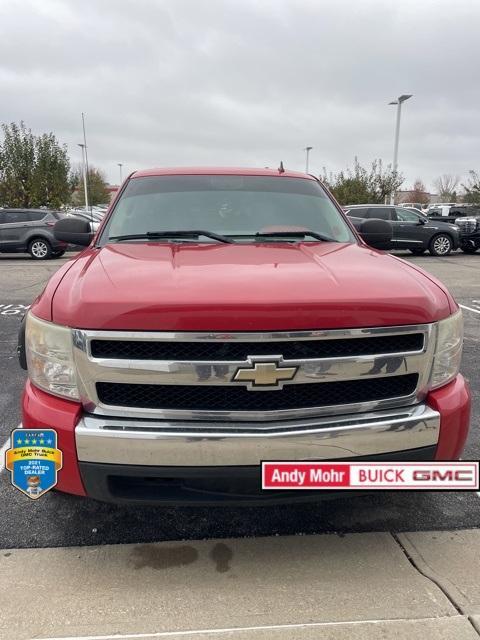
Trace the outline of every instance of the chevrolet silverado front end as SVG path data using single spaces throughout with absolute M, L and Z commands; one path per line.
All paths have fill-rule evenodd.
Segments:
M 317 179 L 303 174 L 268 170 L 180 169 L 137 172 L 127 180 L 94 240 L 86 228 L 63 221 L 55 232 L 66 240 L 88 242 L 88 248 L 57 272 L 27 314 L 24 344 L 29 375 L 23 398 L 23 427 L 55 427 L 65 462 L 58 481 L 59 490 L 116 502 L 276 501 L 292 495 L 261 491 L 259 463 L 263 460 L 443 460 L 459 458 L 468 432 L 471 394 L 459 371 L 463 340 L 461 311 L 444 286 L 416 267 L 365 245 Z M 294 499 L 311 498 L 306 492 Z

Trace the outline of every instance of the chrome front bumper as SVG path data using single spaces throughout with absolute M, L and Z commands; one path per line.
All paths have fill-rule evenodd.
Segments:
M 84 462 L 124 465 L 201 467 L 258 465 L 262 460 L 327 460 L 371 456 L 435 446 L 439 440 L 440 414 L 424 404 L 399 409 L 292 421 L 261 423 L 208 423 L 176 422 L 114 418 L 86 415 L 78 423 L 75 431 L 78 460 Z

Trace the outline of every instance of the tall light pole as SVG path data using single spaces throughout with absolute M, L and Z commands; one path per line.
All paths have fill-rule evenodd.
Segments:
M 86 136 L 85 121 L 85 116 L 82 111 L 82 125 L 83 129 L 84 147 L 85 161 L 86 181 L 88 186 L 90 181 L 89 170 L 88 156 Z M 93 212 L 90 208 L 91 212 L 92 223 L 93 225 Z M 87 199 L 86 201 L 86 209 L 88 209 Z
M 119 174 L 120 180 L 119 185 L 121 186 L 123 180 L 122 179 L 122 168 L 123 164 L 121 163 L 117 163 L 119 168 Z
M 86 166 L 85 151 L 85 145 L 79 142 L 78 146 L 82 149 L 82 168 L 84 187 L 84 189 L 85 209 L 88 210 L 88 199 L 87 176 Z
M 396 174 L 398 167 L 398 157 L 399 137 L 400 129 L 401 111 L 402 103 L 412 97 L 412 94 L 403 94 L 397 98 L 397 100 L 390 102 L 389 105 L 397 105 L 396 123 L 395 132 L 394 150 L 393 159 L 393 170 Z M 394 198 L 395 194 L 393 192 L 390 196 L 390 204 L 394 204 Z
M 306 153 L 306 165 L 305 173 L 308 174 L 309 172 L 309 156 L 310 152 L 313 148 L 312 146 L 308 146 L 304 149 Z

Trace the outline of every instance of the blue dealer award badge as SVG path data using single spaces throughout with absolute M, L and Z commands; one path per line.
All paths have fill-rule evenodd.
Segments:
M 6 451 L 6 467 L 11 473 L 11 484 L 32 499 L 37 499 L 57 484 L 57 472 L 62 468 L 62 453 L 57 447 L 57 432 L 52 429 L 15 429 L 11 435 L 11 448 Z

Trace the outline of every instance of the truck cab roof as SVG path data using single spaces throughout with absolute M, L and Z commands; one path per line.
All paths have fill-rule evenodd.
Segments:
M 231 175 L 242 176 L 289 177 L 302 178 L 312 180 L 317 180 L 314 176 L 300 172 L 286 170 L 282 171 L 278 168 L 251 168 L 229 167 L 160 167 L 136 171 L 132 174 L 131 178 L 180 175 Z

